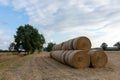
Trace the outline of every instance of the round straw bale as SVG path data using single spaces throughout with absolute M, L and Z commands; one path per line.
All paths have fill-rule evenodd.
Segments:
M 64 57 L 65 63 L 66 64 L 68 64 L 69 66 L 68 59 L 69 61 L 69 56 L 73 50 L 68 50 L 70 51 L 66 51 L 65 58 Z
M 64 42 L 63 42 L 59 44 L 60 46 L 59 45 L 59 50 L 62 50 L 62 45 L 63 47 Z
M 62 50 L 62 47 L 64 43 L 62 41 L 62 43 L 54 45 L 52 49 L 53 50 Z
M 52 48 L 53 52 L 55 49 L 55 44 Z
M 87 53 L 90 55 L 90 59 L 91 63 L 90 61 L 90 67 L 100 68 L 105 66 L 108 61 L 108 60 L 107 56 L 105 52 L 101 50 L 92 50 Z
M 67 49 L 69 50 L 73 50 L 73 39 L 69 40 L 67 42 Z
M 57 45 L 59 44 L 55 45 L 55 50 L 59 50 L 59 45 Z
M 53 51 L 51 51 L 50 54 L 49 54 L 52 59 L 52 55 Z
M 75 68 L 85 68 L 89 66 L 90 64 L 90 56 L 87 54 L 85 54 L 89 51 L 78 50 L 74 50 L 72 51 L 68 51 L 65 56 L 65 60 L 66 64 L 67 64 Z
M 53 58 L 58 61 L 59 61 L 60 57 L 59 58 L 60 54 L 59 53 L 61 52 L 57 51 L 53 51 L 51 54 L 52 58 Z
M 72 50 L 73 48 L 73 39 L 70 40 L 66 41 L 65 41 L 62 48 L 64 50 Z
M 64 51 L 60 53 L 60 62 L 64 63 L 65 65 L 65 56 L 68 51 Z
M 60 51 L 52 51 L 51 54 L 52 58 L 53 58 L 58 61 L 62 62 L 61 59 L 61 54 L 65 51 L 62 50 Z
M 83 36 L 81 37 L 75 38 L 73 41 L 73 49 L 78 50 L 90 50 L 91 46 L 91 42 L 87 37 Z
M 57 44 L 53 46 L 52 49 L 53 51 L 58 49 L 57 48 L 58 45 Z
M 62 50 L 67 50 L 67 41 L 65 41 L 64 43 L 63 41 Z

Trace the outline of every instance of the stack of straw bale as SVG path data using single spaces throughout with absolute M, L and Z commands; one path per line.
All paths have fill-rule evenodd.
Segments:
M 96 68 L 104 67 L 106 64 L 108 60 L 107 56 L 105 52 L 101 50 L 91 50 L 91 41 L 89 40 L 90 39 L 84 36 L 80 36 L 82 37 L 75 38 L 61 43 L 54 46 L 53 47 L 52 51 L 50 52 L 50 56 L 54 59 L 64 64 L 66 64 L 72 67 L 77 68 L 95 67 Z

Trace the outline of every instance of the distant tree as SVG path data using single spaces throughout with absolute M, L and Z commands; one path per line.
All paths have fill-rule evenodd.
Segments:
M 107 43 L 103 42 L 100 47 L 104 50 L 106 50 L 108 46 Z
M 112 46 L 116 46 L 119 50 L 120 48 L 120 41 L 118 42 L 117 42 Z
M 43 47 L 44 42 L 45 44 L 45 39 L 43 35 L 41 34 L 39 34 L 38 30 L 32 26 L 28 24 L 27 25 L 21 26 L 20 25 L 16 32 L 16 36 L 15 34 L 14 37 L 15 41 L 14 39 L 15 43 L 15 50 L 17 51 L 21 51 L 21 50 L 29 53 L 33 53 L 36 49 L 37 50 L 41 51 Z
M 4 50 L 0 49 L 0 53 L 1 52 Z
M 9 51 L 15 51 L 15 43 L 13 41 L 9 46 Z
M 50 42 L 49 42 L 47 46 L 47 48 L 46 46 L 44 50 L 49 52 L 50 51 L 51 51 L 53 46 L 57 44 Z

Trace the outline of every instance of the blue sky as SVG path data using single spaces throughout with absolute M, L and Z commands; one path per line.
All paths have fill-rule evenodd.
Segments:
M 96 47 L 100 46 L 102 42 L 106 42 L 109 46 L 113 46 L 117 41 L 120 41 L 120 37 L 116 37 L 120 35 L 120 0 L 53 0 L 55 1 L 51 0 L 0 0 L 0 49 L 8 49 L 9 44 L 14 40 L 13 35 L 15 35 L 15 33 L 17 29 L 20 25 L 29 24 L 33 25 L 34 27 L 38 29 L 40 33 L 41 33 L 45 36 L 46 40 L 47 43 L 51 41 L 57 43 L 58 43 L 80 36 L 86 36 L 90 39 L 92 43 L 92 47 Z

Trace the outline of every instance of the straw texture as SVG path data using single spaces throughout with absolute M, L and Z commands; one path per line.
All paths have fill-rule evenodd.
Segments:
M 89 66 L 97 68 L 105 67 L 106 63 L 107 65 L 108 60 L 107 56 L 105 52 L 101 50 L 92 50 L 87 53 L 90 55 L 90 59 L 91 63 L 90 61 L 91 65 Z
M 65 56 L 65 62 L 66 64 L 71 66 L 75 68 L 85 68 L 89 66 L 90 64 L 90 56 L 86 53 L 89 51 L 77 50 L 70 50 L 72 51 L 68 51 Z
M 76 50 L 90 50 L 91 46 L 91 41 L 86 37 L 82 36 L 82 37 L 75 38 L 73 41 L 73 49 Z

